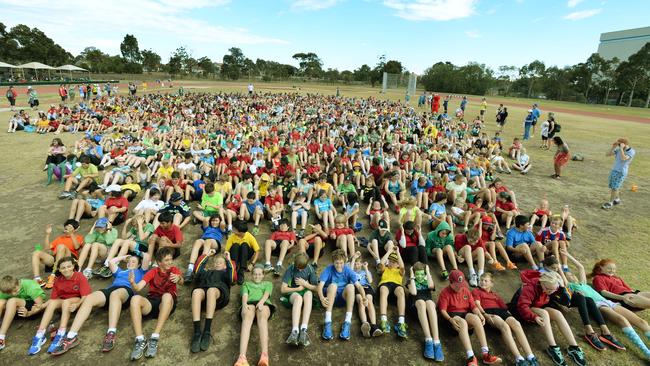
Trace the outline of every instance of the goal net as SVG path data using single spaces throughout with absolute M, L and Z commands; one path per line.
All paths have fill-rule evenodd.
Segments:
M 386 93 L 387 90 L 392 89 L 406 89 L 406 92 L 410 95 L 414 95 L 416 89 L 417 77 L 415 73 L 403 74 L 397 74 L 383 72 L 382 89 L 382 93 Z

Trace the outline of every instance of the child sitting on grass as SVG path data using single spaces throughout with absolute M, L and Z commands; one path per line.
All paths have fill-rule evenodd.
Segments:
M 444 361 L 444 355 L 439 338 L 438 323 L 435 303 L 432 297 L 431 291 L 435 291 L 435 284 L 431 276 L 428 265 L 418 262 L 410 268 L 410 276 L 408 280 L 409 302 L 409 313 L 416 316 L 419 320 L 424 336 L 424 349 L 423 354 L 426 359 L 432 359 L 438 362 Z
M 225 229 L 225 224 L 218 215 L 210 217 L 204 217 L 202 227 L 203 233 L 201 237 L 194 242 L 191 252 L 188 267 L 184 279 L 186 283 L 193 281 L 194 265 L 199 255 L 200 250 L 204 256 L 213 250 L 216 254 L 221 252 L 221 243 L 226 234 Z
M 294 263 L 289 266 L 285 272 L 283 277 L 281 289 L 282 296 L 280 300 L 286 307 L 291 308 L 292 316 L 292 329 L 290 334 L 286 341 L 287 345 L 308 347 L 311 343 L 308 333 L 308 324 L 312 309 L 313 299 L 313 293 L 317 288 L 318 278 L 314 269 L 308 262 L 309 258 L 306 253 L 298 253 L 294 258 Z
M 80 224 L 76 220 L 69 219 L 63 224 L 64 233 L 50 243 L 50 236 L 52 232 L 52 224 L 46 224 L 44 244 L 44 248 L 49 248 L 49 250 L 41 250 L 37 249 L 33 252 L 31 261 L 34 279 L 40 286 L 48 289 L 52 288 L 55 278 L 54 272 L 49 276 L 46 283 L 40 276 L 40 265 L 43 264 L 46 269 L 52 269 L 55 263 L 65 257 L 72 256 L 76 259 L 79 255 L 78 251 L 84 245 L 83 237 L 76 232 Z
M 281 219 L 279 222 L 279 226 L 278 230 L 273 232 L 270 237 L 265 243 L 264 253 L 265 257 L 264 271 L 267 272 L 273 271 L 274 275 L 279 276 L 283 271 L 282 263 L 286 255 L 297 243 L 297 239 L 295 234 L 293 231 L 289 231 L 289 223 L 287 219 Z M 278 255 L 278 260 L 274 268 L 271 264 L 271 255 Z
M 29 279 L 18 280 L 17 278 L 8 275 L 0 278 L 0 315 L 3 315 L 0 330 L 0 350 L 4 349 L 6 345 L 6 338 L 9 328 L 17 314 L 20 318 L 28 318 L 39 313 L 45 308 L 44 304 L 46 297 L 44 292 L 36 281 Z
M 448 278 L 449 274 L 447 270 L 443 256 L 446 255 L 449 260 L 453 270 L 458 269 L 454 245 L 453 233 L 451 227 L 446 221 L 442 221 L 437 225 L 435 229 L 428 234 L 426 241 L 427 256 L 435 256 L 440 267 L 441 271 L 441 277 L 444 281 Z
M 394 328 L 399 338 L 407 338 L 407 326 L 405 322 L 405 291 L 402 285 L 405 272 L 404 263 L 396 247 L 391 247 L 383 257 L 377 269 L 381 277 L 379 284 L 380 327 L 383 333 L 390 334 L 391 328 L 388 322 L 387 315 L 388 299 L 390 295 L 394 296 L 397 302 L 398 314 L 398 322 Z
M 356 295 L 359 317 L 361 322 L 361 329 L 362 335 L 366 338 L 379 336 L 383 333 L 377 325 L 376 312 L 373 300 L 375 292 L 372 286 L 372 275 L 368 269 L 368 262 L 360 262 L 361 253 L 357 251 L 353 256 L 350 266 L 351 266 L 357 275 L 359 282 L 364 289 L 365 295 L 365 300 L 358 292 Z

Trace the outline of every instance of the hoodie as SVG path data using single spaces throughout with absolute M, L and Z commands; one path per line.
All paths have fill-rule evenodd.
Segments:
M 454 246 L 454 240 L 451 234 L 451 229 L 449 225 L 446 221 L 441 221 L 438 225 L 435 230 L 429 233 L 426 240 L 426 248 L 428 256 L 432 254 L 433 249 L 438 248 L 442 249 L 446 245 Z M 444 238 L 439 236 L 440 231 L 449 231 L 449 234 Z
M 522 282 L 522 286 L 514 295 L 511 301 L 511 305 L 518 314 L 521 319 L 530 322 L 534 322 L 537 315 L 532 312 L 530 308 L 535 307 L 540 308 L 549 303 L 550 297 L 542 290 L 539 280 L 541 273 L 534 270 L 525 270 L 520 273 L 520 277 Z

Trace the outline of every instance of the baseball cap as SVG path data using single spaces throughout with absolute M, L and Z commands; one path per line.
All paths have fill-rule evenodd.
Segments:
M 105 217 L 101 217 L 103 218 L 98 219 L 95 224 L 95 228 L 107 228 L 107 226 L 109 222 L 107 218 Z
M 111 184 L 113 185 L 110 185 L 104 190 L 109 193 L 112 192 L 120 192 L 121 190 L 121 186 L 116 184 Z
M 394 262 L 398 262 L 398 258 L 397 254 L 393 252 L 389 255 L 388 260 Z
M 459 270 L 452 270 L 449 276 L 450 285 L 455 288 L 466 287 L 467 285 L 463 272 Z
M 385 220 L 381 219 L 383 220 L 379 220 L 378 225 L 379 229 L 381 229 L 386 230 L 390 232 L 388 224 Z
M 176 192 L 173 192 L 171 196 L 169 201 L 171 202 L 175 202 L 183 200 L 182 199 L 182 195 L 180 193 Z

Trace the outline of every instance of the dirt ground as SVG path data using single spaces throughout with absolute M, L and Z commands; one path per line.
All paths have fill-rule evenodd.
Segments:
M 579 230 L 575 232 L 571 250 L 589 270 L 597 258 L 612 257 L 618 261 L 620 274 L 635 288 L 649 289 L 650 277 L 647 271 L 650 255 L 645 249 L 650 235 L 650 219 L 643 197 L 650 192 L 650 158 L 650 125 L 615 119 L 612 115 L 598 116 L 573 110 L 557 116 L 563 127 L 562 134 L 573 152 L 585 155 L 584 162 L 570 162 L 561 181 L 550 179 L 553 152 L 539 150 L 539 132 L 526 146 L 534 166 L 528 176 L 503 176 L 505 183 L 516 192 L 521 208 L 531 212 L 541 197 L 547 196 L 555 212 L 568 204 L 578 221 Z M 21 133 L 11 134 L 0 132 L 0 206 L 3 212 L 0 223 L 0 273 L 26 277 L 31 275 L 29 260 L 35 244 L 42 244 L 45 224 L 54 223 L 56 231 L 67 217 L 70 201 L 56 199 L 61 188 L 55 184 L 44 188 L 45 174 L 42 169 L 51 136 Z M 290 331 L 290 311 L 281 306 L 279 300 L 279 281 L 276 279 L 272 298 L 279 309 L 270 323 L 270 358 L 273 365 L 300 363 L 316 365 L 378 365 L 382 364 L 423 365 L 428 363 L 422 357 L 422 335 L 417 319 L 409 319 L 409 340 L 399 341 L 394 334 L 369 341 L 360 337 L 358 317 L 354 314 L 352 338 L 348 343 L 337 339 L 327 342 L 320 340 L 323 311 L 314 310 L 310 323 L 311 346 L 304 350 L 291 349 L 283 343 Z M 63 364 L 90 365 L 99 362 L 110 364 L 127 364 L 134 336 L 128 311 L 124 311 L 119 322 L 117 348 L 107 354 L 100 353 L 101 341 L 106 328 L 107 316 L 105 310 L 96 310 L 80 332 L 81 345 L 57 359 L 42 352 L 34 357 L 25 356 L 39 319 L 16 320 L 9 332 L 6 349 L 0 353 L 3 364 L 27 365 L 37 363 L 44 365 Z M 239 306 L 238 286 L 232 287 L 230 304 L 215 316 L 213 331 L 215 341 L 208 352 L 191 355 L 189 348 L 192 329 L 190 307 L 190 287 L 184 286 L 179 292 L 178 308 L 164 327 L 157 358 L 139 363 L 155 362 L 162 365 L 181 363 L 229 365 L 235 361 L 238 351 L 240 325 L 236 312 Z M 628 136 L 637 153 L 622 195 L 624 203 L 610 212 L 603 211 L 599 206 L 608 198 L 607 177 L 613 161 L 604 154 L 618 136 Z M 591 350 L 584 341 L 579 340 L 591 365 L 639 365 L 643 363 L 641 353 L 631 348 L 624 352 L 607 351 L 600 353 Z M 521 134 L 526 105 L 509 104 L 510 118 L 503 135 L 506 145 Z M 441 327 L 441 337 L 447 365 L 460 365 L 465 356 L 457 338 Z M 508 301 L 519 284 L 515 271 L 496 275 L 497 291 Z M 545 344 L 534 326 L 525 328 L 535 352 L 544 366 L 551 363 L 543 352 Z M 499 334 L 488 329 L 489 344 L 494 353 L 502 357 L 506 365 L 514 363 L 504 347 Z M 335 86 L 311 86 L 298 89 L 269 85 L 255 90 L 335 93 Z M 191 242 L 199 236 L 200 228 L 191 225 L 186 232 L 186 245 L 176 265 L 186 268 Z M 257 329 L 254 325 L 248 353 L 249 360 L 253 365 L 259 354 Z M 377 90 L 340 87 L 344 96 L 378 96 Z M 583 331 L 576 311 L 567 314 L 577 338 L 582 337 Z M 245 84 L 226 83 L 200 90 L 245 90 Z M 335 336 L 343 319 L 343 313 L 340 309 L 333 315 Z M 94 278 L 91 283 L 94 290 L 108 286 L 108 281 Z M 490 135 L 497 129 L 489 112 L 486 127 Z M 390 305 L 388 315 L 391 322 L 397 321 L 396 307 Z M 614 334 L 626 344 L 630 345 L 617 327 L 610 325 Z M 66 144 L 73 144 L 78 136 L 67 134 L 61 136 Z M 42 102 L 56 101 L 56 96 L 41 92 Z M 80 230 L 85 234 L 93 223 L 85 219 Z M 145 321 L 145 333 L 150 334 L 155 321 Z M 268 229 L 264 227 L 257 237 L 260 242 L 268 236 Z M 471 103 L 468 115 L 478 114 L 477 103 Z M 550 102 L 540 106 L 544 112 L 554 110 Z M 10 112 L 1 112 L 0 121 L 7 122 Z M 403 99 L 403 93 L 393 92 L 387 97 Z M 639 186 L 638 192 L 632 193 L 629 188 L 633 182 Z M 558 335 L 558 344 L 566 348 L 566 341 Z M 488 98 L 490 112 L 497 105 Z M 474 350 L 479 351 L 478 342 L 473 338 Z M 434 263 L 431 270 L 436 274 L 440 271 Z M 438 289 L 446 285 L 436 278 Z M 193 83 L 186 83 L 188 90 Z

